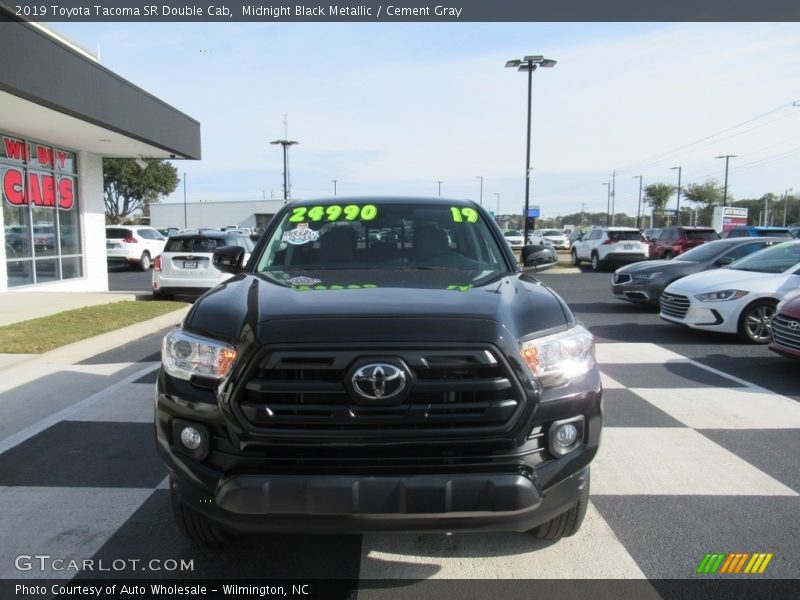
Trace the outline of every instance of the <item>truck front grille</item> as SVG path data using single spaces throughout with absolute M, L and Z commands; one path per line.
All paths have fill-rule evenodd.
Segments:
M 489 348 L 449 349 L 440 347 L 431 349 L 362 349 L 327 351 L 293 350 L 276 350 L 266 353 L 240 390 L 237 405 L 247 423 L 258 431 L 304 437 L 364 438 L 397 437 L 432 437 L 440 433 L 450 435 L 507 432 L 524 408 L 524 392 L 508 366 L 496 350 Z M 415 381 L 408 394 L 398 403 L 373 403 L 352 397 L 345 382 L 353 363 L 373 358 L 398 358 L 412 370 Z

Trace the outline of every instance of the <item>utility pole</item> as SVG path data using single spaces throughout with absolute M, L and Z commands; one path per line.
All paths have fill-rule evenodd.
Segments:
M 583 228 L 584 221 L 585 203 L 581 203 L 581 214 L 580 218 L 579 229 Z
M 483 176 L 481 175 L 475 177 L 480 179 L 480 193 L 479 202 L 482 207 L 483 182 Z
M 723 203 L 723 207 L 727 206 L 727 197 L 728 181 L 729 163 L 729 159 L 737 157 L 737 155 L 723 155 L 715 157 L 717 159 L 725 158 L 725 171 L 724 182 Z
M 187 206 L 186 183 L 186 171 L 183 174 L 183 185 L 184 207 L 184 229 L 188 229 L 187 220 Z
M 497 204 L 496 217 L 500 214 L 500 193 L 494 193 L 494 194 L 496 197 Z
M 784 205 L 783 226 L 785 227 L 787 223 L 788 203 L 788 198 L 791 191 L 792 193 L 793 188 L 790 188 L 784 192 Z
M 637 210 L 636 221 L 636 228 L 641 230 L 640 223 L 641 206 L 642 196 L 642 176 L 633 176 L 632 178 L 639 178 L 639 189 Z
M 284 202 L 288 201 L 290 194 L 290 189 L 288 163 L 288 147 L 292 145 L 296 145 L 300 142 L 288 139 L 288 122 L 285 115 L 284 117 L 284 139 L 269 142 L 274 145 L 281 145 L 283 149 L 283 176 L 284 198 Z
M 681 224 L 680 215 L 680 205 L 681 183 L 682 166 L 678 166 L 677 167 L 673 167 L 669 170 L 678 170 L 678 177 L 677 196 L 676 217 L 676 221 L 679 226 Z
M 607 213 L 606 226 L 611 226 L 611 181 L 608 182 L 604 182 L 602 185 L 607 187 Z
M 332 180 L 332 181 L 334 185 L 334 197 L 338 196 L 337 195 L 337 180 Z
M 441 186 L 443 182 L 441 181 L 437 181 L 438 185 L 438 196 L 441 197 Z
M 616 173 L 617 172 L 613 171 L 612 176 L 612 184 L 610 193 L 611 201 L 611 225 L 614 226 L 615 222 L 615 183 Z

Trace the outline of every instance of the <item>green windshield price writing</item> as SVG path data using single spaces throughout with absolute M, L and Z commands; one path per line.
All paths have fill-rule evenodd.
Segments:
M 330 221 L 336 221 L 343 217 L 346 221 L 354 221 L 358 219 L 362 221 L 372 221 L 377 217 L 378 211 L 377 207 L 371 203 L 363 206 L 351 205 L 335 205 L 307 207 L 297 207 L 293 209 L 288 221 L 294 223 L 304 222 L 308 220 L 318 222 L 323 220 Z
M 465 222 L 472 223 L 477 223 L 479 215 L 477 210 L 468 207 L 464 208 L 454 207 L 450 207 L 454 222 L 459 223 Z

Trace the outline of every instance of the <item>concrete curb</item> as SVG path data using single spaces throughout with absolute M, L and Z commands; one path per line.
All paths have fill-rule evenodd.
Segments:
M 21 354 L 18 361 L 13 360 L 11 355 L 5 354 L 0 369 L 3 379 L 2 388 L 8 389 L 9 379 L 14 380 L 13 385 L 18 385 L 40 377 L 43 371 L 74 364 L 96 355 L 120 346 L 179 323 L 191 307 L 188 306 L 161 316 L 66 345 L 38 355 Z M 20 366 L 24 363 L 24 369 Z

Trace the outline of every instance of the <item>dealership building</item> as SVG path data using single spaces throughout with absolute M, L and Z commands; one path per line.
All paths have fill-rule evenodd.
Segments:
M 19 290 L 66 291 L 108 291 L 108 281 L 105 246 L 105 218 L 102 161 L 104 157 L 176 159 L 200 159 L 200 123 L 103 67 L 96 56 L 50 29 L 37 24 L 18 21 L 0 6 L 0 35 L 7 53 L 0 65 L 0 183 L 3 227 L 0 231 L 0 293 Z

